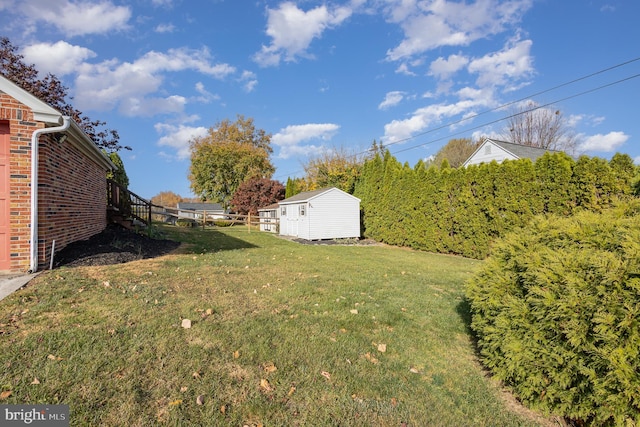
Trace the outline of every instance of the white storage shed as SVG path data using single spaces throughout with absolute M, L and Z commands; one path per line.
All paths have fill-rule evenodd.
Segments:
M 280 235 L 297 237 L 307 240 L 319 240 L 349 238 L 360 238 L 360 199 L 353 196 L 335 187 L 331 187 L 297 194 L 278 203 L 280 211 Z

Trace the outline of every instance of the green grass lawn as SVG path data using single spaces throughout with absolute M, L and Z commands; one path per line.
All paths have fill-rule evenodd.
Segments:
M 497 384 L 485 375 L 475 356 L 462 290 L 464 282 L 481 262 L 385 246 L 303 245 L 242 227 L 203 230 L 169 227 L 164 230 L 173 238 L 186 242 L 178 254 L 113 266 L 61 268 L 40 274 L 30 285 L 0 302 L 1 404 L 70 404 L 71 425 L 144 426 L 159 424 L 181 426 L 333 426 L 535 426 L 547 422 L 508 402 Z M 191 319 L 191 328 L 182 327 L 183 319 Z

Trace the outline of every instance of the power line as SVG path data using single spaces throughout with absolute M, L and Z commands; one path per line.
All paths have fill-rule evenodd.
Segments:
M 485 111 L 465 117 L 455 121 L 450 122 L 434 128 L 391 143 L 385 144 L 385 146 L 393 145 L 413 139 L 467 121 L 489 113 L 497 111 L 526 100 L 561 88 L 604 73 L 624 66 L 640 60 L 640 56 L 635 58 L 583 76 L 535 93 L 526 96 L 509 102 Z
M 402 139 L 385 144 L 384 147 L 387 147 L 411 140 L 467 121 L 508 107 L 518 103 L 556 90 L 619 68 L 626 66 L 635 62 L 640 61 L 640 56 L 635 58 L 613 65 L 571 80 L 506 103 L 496 107 L 453 121 L 448 122 L 444 124 Z M 427 145 L 493 124 L 519 115 L 528 113 L 554 104 L 588 94 L 638 77 L 640 73 L 632 76 L 606 84 L 563 98 L 516 113 L 509 116 L 491 121 L 457 132 L 448 134 L 447 136 L 439 138 L 417 145 L 393 152 L 392 154 L 404 152 L 423 146 Z M 368 153 L 369 149 L 355 154 L 352 157 L 360 156 Z
M 469 128 L 463 130 L 455 133 L 452 133 L 445 137 L 439 138 L 397 151 L 393 152 L 392 154 L 408 151 L 423 146 L 428 145 L 435 142 L 471 131 L 515 117 L 519 115 L 527 114 L 534 111 L 562 102 L 600 90 L 609 87 L 640 77 L 640 73 L 609 83 L 584 91 L 572 95 L 544 104 L 533 107 L 510 115 Z

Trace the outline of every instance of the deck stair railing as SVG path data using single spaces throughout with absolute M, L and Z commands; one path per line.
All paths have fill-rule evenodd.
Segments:
M 108 217 L 111 222 L 119 223 L 130 229 L 136 220 L 146 225 L 151 225 L 151 216 L 152 206 L 151 202 L 144 199 L 126 188 L 112 179 L 107 179 L 107 201 Z

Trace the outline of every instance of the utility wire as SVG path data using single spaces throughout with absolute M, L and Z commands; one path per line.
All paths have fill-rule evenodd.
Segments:
M 552 87 L 526 96 L 509 102 L 488 110 L 462 118 L 458 120 L 450 122 L 434 128 L 391 143 L 385 144 L 386 147 L 410 140 L 464 122 L 495 111 L 500 110 L 523 101 L 558 89 L 604 73 L 624 66 L 640 60 L 640 56 L 635 58 L 615 65 L 592 73 Z
M 515 117 L 520 115 L 527 114 L 532 112 L 552 105 L 557 103 L 562 102 L 588 94 L 609 87 L 640 77 L 640 73 L 634 75 L 587 90 L 544 104 L 535 106 L 531 108 L 491 121 L 450 134 L 446 136 L 429 141 L 400 150 L 394 151 L 392 154 L 400 153 L 431 144 L 435 142 L 471 131 Z
M 506 103 L 491 109 L 487 110 L 453 121 L 444 124 L 420 133 L 389 143 L 382 145 L 387 147 L 411 140 L 464 122 L 505 108 L 518 103 L 556 90 L 596 76 L 625 66 L 635 62 L 640 61 L 640 57 L 636 57 L 631 59 L 571 80 Z M 491 121 L 457 132 L 448 134 L 447 136 L 439 138 L 410 147 L 395 151 L 391 154 L 399 153 L 430 144 L 493 124 L 509 119 L 518 115 L 524 114 L 561 102 L 581 96 L 639 77 L 640 73 L 632 76 L 622 79 L 588 90 L 557 100 L 542 105 L 538 105 L 530 109 L 519 112 L 512 115 Z M 355 154 L 351 157 L 356 157 L 362 155 L 367 154 L 370 150 L 366 150 Z

